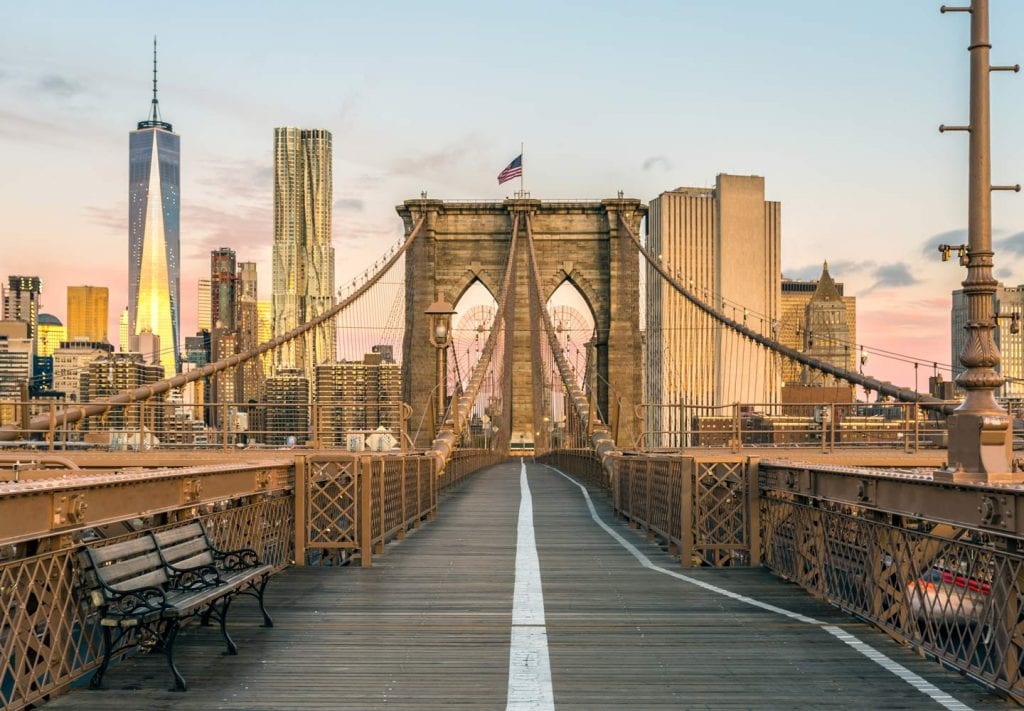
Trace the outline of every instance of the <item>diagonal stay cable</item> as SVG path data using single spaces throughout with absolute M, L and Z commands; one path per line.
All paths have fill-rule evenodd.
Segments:
M 470 377 L 468 386 L 453 407 L 449 407 L 447 416 L 431 446 L 429 452 L 442 460 L 442 470 L 449 460 L 483 384 L 500 333 L 504 331 L 511 320 L 509 316 L 516 270 L 516 251 L 518 239 L 520 217 L 517 213 L 514 218 L 507 262 L 500 292 L 498 305 L 488 338 Z
M 563 385 L 571 397 L 572 403 L 580 422 L 588 426 L 592 448 L 607 470 L 610 465 L 609 458 L 619 451 L 605 423 L 592 420 L 588 399 L 576 381 L 562 351 L 546 308 L 541 302 L 540 282 L 534 247 L 531 222 L 527 213 L 525 220 L 531 283 L 531 288 L 536 296 L 534 300 L 538 307 L 539 314 L 535 315 L 541 323 L 558 370 Z

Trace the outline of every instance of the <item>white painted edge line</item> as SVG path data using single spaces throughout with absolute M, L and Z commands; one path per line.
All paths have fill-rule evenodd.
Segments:
M 641 551 L 601 519 L 586 488 L 557 468 L 544 464 L 549 468 L 579 488 L 583 494 L 592 519 L 640 562 L 643 567 L 662 573 L 722 596 L 811 625 L 817 626 L 846 644 L 883 668 L 897 676 L 945 708 L 955 711 L 972 711 L 970 707 L 951 696 L 923 678 L 841 628 L 827 624 L 819 620 L 797 613 L 736 593 L 687 575 L 658 566 Z
M 521 461 L 520 489 L 521 497 L 518 519 L 515 576 L 508 680 L 507 711 L 554 711 L 552 679 L 547 641 L 543 594 L 533 520 L 532 497 L 528 483 L 525 461 Z

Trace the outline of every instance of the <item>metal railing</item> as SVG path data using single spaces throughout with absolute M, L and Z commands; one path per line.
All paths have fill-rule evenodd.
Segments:
M 613 510 L 652 539 L 660 539 L 686 566 L 723 566 L 762 565 L 819 597 L 883 629 L 893 637 L 1024 702 L 1024 499 L 1024 486 L 947 484 L 929 473 L 819 465 L 738 455 L 694 457 L 676 453 L 623 452 L 610 457 L 610 476 L 604 476 L 595 454 L 582 449 L 546 453 L 542 459 L 610 491 Z
M 0 649 L 5 650 L 0 660 L 0 706 L 6 709 L 18 709 L 36 703 L 66 688 L 70 683 L 98 666 L 101 649 L 99 625 L 95 611 L 81 590 L 79 555 L 88 538 L 71 540 L 61 539 L 49 542 L 54 548 L 29 557 L 0 563 Z M 151 518 L 146 528 L 117 536 L 110 536 L 110 527 L 90 532 L 93 536 L 106 533 L 110 540 L 129 539 L 205 511 L 200 517 L 215 545 L 227 549 L 246 547 L 256 550 L 262 559 L 280 569 L 288 565 L 292 558 L 291 521 L 294 504 L 290 494 L 229 500 L 197 510 L 190 508 Z
M 285 402 L 220 402 L 201 404 L 182 404 L 154 398 L 148 400 L 110 405 L 105 413 L 85 417 L 73 423 L 61 422 L 55 415 L 63 406 L 55 401 L 0 402 L 0 424 L 18 424 L 22 419 L 48 412 L 52 415 L 47 428 L 33 433 L 36 439 L 7 443 L 9 447 L 26 446 L 51 450 L 85 449 L 149 451 L 155 449 L 195 449 L 249 447 L 292 447 L 337 448 L 359 451 L 407 451 L 412 448 L 409 435 L 410 407 L 401 401 L 359 401 L 355 400 L 289 403 Z
M 634 448 L 641 451 L 674 450 L 693 448 L 726 448 L 738 454 L 745 447 L 813 447 L 829 453 L 839 449 L 874 447 L 903 449 L 908 452 L 946 447 L 946 418 L 933 409 L 928 410 L 915 403 L 835 403 L 813 404 L 743 403 L 724 406 L 696 406 L 658 403 L 637 405 L 635 416 L 645 426 L 634 442 Z
M 364 566 L 384 550 L 385 544 L 436 516 L 439 492 L 501 458 L 494 450 L 456 450 L 444 473 L 438 471 L 440 459 L 426 452 L 367 453 L 307 449 L 293 453 L 269 452 L 262 460 L 239 464 L 213 463 L 146 471 L 79 468 L 40 471 L 41 478 L 0 481 L 0 651 L 0 707 L 21 709 L 62 691 L 98 666 L 100 647 L 98 622 L 80 576 L 79 554 L 90 541 L 131 538 L 199 516 L 215 544 L 224 549 L 251 548 L 279 571 L 291 564 L 335 565 L 357 556 Z M 131 639 L 118 655 L 130 653 L 142 640 Z M 146 512 L 138 510 L 140 500 L 145 502 Z

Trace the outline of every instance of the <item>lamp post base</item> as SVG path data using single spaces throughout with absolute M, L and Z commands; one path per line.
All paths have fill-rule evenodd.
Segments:
M 1001 483 L 1024 483 L 1024 472 L 1014 470 L 1012 458 L 1012 428 L 1010 419 L 1004 414 L 985 415 L 969 413 L 957 413 L 950 416 L 948 423 L 948 466 L 934 472 L 934 480 L 942 482 L 994 484 Z

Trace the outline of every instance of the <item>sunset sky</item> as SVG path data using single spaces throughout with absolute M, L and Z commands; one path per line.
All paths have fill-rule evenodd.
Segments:
M 937 132 L 938 123 L 967 124 L 968 15 L 940 15 L 937 1 L 704 0 L 481 3 L 440 0 L 432 3 L 70 2 L 2 3 L 0 16 L 0 274 L 39 274 L 44 280 L 43 309 L 64 318 L 67 284 L 105 285 L 111 289 L 111 336 L 127 296 L 128 134 L 149 110 L 152 35 L 160 36 L 160 106 L 182 140 L 182 332 L 194 333 L 196 280 L 209 272 L 209 249 L 227 245 L 260 266 L 261 293 L 269 299 L 272 229 L 271 130 L 280 125 L 326 128 L 334 133 L 334 233 L 339 283 L 371 263 L 402 231 L 393 206 L 426 190 L 432 198 L 501 199 L 518 185 L 496 186 L 495 176 L 526 142 L 526 188 L 540 199 L 609 197 L 619 190 L 646 201 L 676 186 L 711 186 L 718 172 L 765 175 L 768 197 L 783 205 L 783 264 L 786 277 L 815 278 L 824 259 L 859 302 L 858 341 L 948 364 L 950 292 L 964 276 L 960 266 L 940 263 L 935 244 L 965 242 L 967 137 Z M 997 73 L 993 78 L 994 182 L 1024 182 L 1024 77 Z M 997 276 L 1009 285 L 1024 282 L 1024 196 L 1001 193 L 994 197 Z M 993 63 L 1024 62 L 1024 2 L 992 0 Z M 874 361 L 867 370 L 905 384 L 913 382 L 911 367 Z

